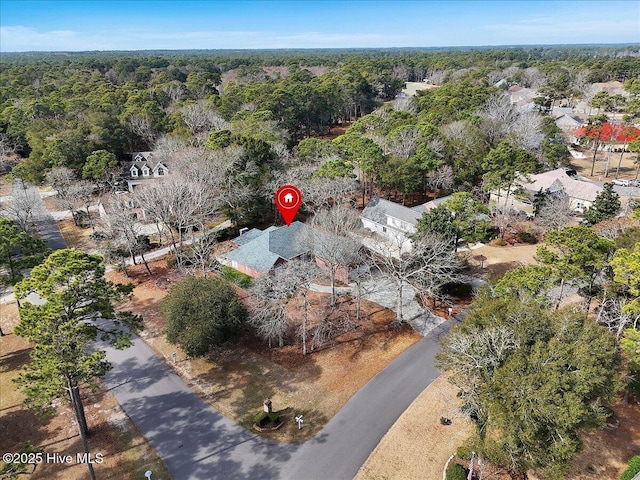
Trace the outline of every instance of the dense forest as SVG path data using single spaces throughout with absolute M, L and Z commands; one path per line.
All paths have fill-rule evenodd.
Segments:
M 127 258 L 135 269 L 138 255 L 149 276 L 155 275 L 144 255 L 152 246 L 148 227 L 143 231 L 137 208 L 156 229 L 157 246 L 173 244 L 166 265 L 206 276 L 208 271 L 231 272 L 213 261 L 218 242 L 236 236 L 244 229 L 281 223 L 272 199 L 283 183 L 295 183 L 304 194 L 300 217 L 316 231 L 301 240 L 328 272 L 332 313 L 336 304 L 336 272 L 344 267 L 359 290 L 363 281 L 383 277 L 397 290 L 397 325 L 403 324 L 403 285 L 411 284 L 424 305 L 445 306 L 468 277 L 457 254 L 458 244 L 494 240 L 497 247 L 509 244 L 542 241 L 533 265 L 522 264 L 480 291 L 470 308 L 468 318 L 443 341 L 439 367 L 452 372 L 467 414 L 478 428 L 469 449 L 516 474 L 538 467 L 550 478 L 562 478 L 571 459 L 582 446 L 577 432 L 604 424 L 608 417 L 599 405 L 625 387 L 625 399 L 640 395 L 639 333 L 640 309 L 640 203 L 633 199 L 625 205 L 627 218 L 617 218 L 623 206 L 609 181 L 580 220 L 566 195 L 541 190 L 531 199 L 516 187 L 523 176 L 569 164 L 568 142 L 584 142 L 577 150 L 593 149 L 593 158 L 609 139 L 600 141 L 604 122 L 637 125 L 640 118 L 640 45 L 628 46 L 569 46 L 496 48 L 34 53 L 4 54 L 0 58 L 0 172 L 15 180 L 11 201 L 0 205 L 11 219 L 1 219 L 0 266 L 7 268 L 6 285 L 19 283 L 23 271 L 50 254 L 43 241 L 29 235 L 34 228 L 33 211 L 41 196 L 26 183 L 50 185 L 77 227 L 93 227 L 91 235 L 107 261 L 128 276 Z M 234 329 L 250 315 L 249 324 L 269 346 L 302 340 L 304 350 L 333 340 L 333 323 L 293 329 L 285 305 L 321 275 L 315 263 L 291 265 L 276 278 L 266 274 L 253 284 L 252 295 L 260 301 L 251 312 L 205 308 L 207 322 L 219 310 Z M 410 206 L 438 198 L 438 206 L 419 214 L 410 255 L 400 244 L 373 254 L 355 240 L 362 222 L 355 207 L 364 207 L 374 195 Z M 92 278 L 103 279 L 102 258 L 75 250 L 58 250 L 15 288 L 18 299 L 47 282 L 56 265 L 74 264 Z M 186 310 L 178 300 L 193 304 L 192 284 L 164 305 L 176 319 L 168 340 L 191 345 L 187 355 L 206 355 L 214 341 L 228 337 L 194 329 L 182 337 Z M 122 179 L 132 153 L 145 151 L 167 166 L 169 175 L 135 189 Z M 570 140 L 548 112 L 558 105 L 573 107 L 580 101 L 586 106 L 584 138 Z M 534 219 L 489 203 L 490 191 L 531 201 Z M 16 332 L 46 346 L 40 323 L 50 318 L 27 306 L 25 320 Z M 99 302 L 100 318 L 112 318 L 111 300 L 121 301 L 125 292 L 90 282 L 81 295 L 107 292 Z M 203 278 L 224 305 L 235 289 L 217 280 Z M 533 92 L 524 109 L 510 98 L 510 86 Z M 559 308 L 570 288 L 584 301 L 573 310 Z M 103 204 L 105 219 L 95 223 L 89 209 L 96 203 Z M 612 335 L 585 318 L 597 301 L 597 322 L 609 329 Z M 611 95 L 594 82 L 620 81 Z M 408 81 L 423 86 L 414 95 L 401 93 Z M 483 272 L 485 256 L 466 257 L 470 271 L 477 259 Z M 342 333 L 356 330 L 347 313 Z M 624 146 L 639 153 L 640 139 Z M 355 310 L 359 323 L 361 313 L 358 292 Z M 139 318 L 126 316 L 135 331 Z M 42 308 L 57 308 L 53 298 Z M 110 195 L 129 188 L 131 195 Z M 229 278 L 252 280 L 233 272 Z
M 550 47 L 449 49 L 317 50 L 51 53 L 3 54 L 0 64 L 0 138 L 5 159 L 12 151 L 15 159 L 24 159 L 13 173 L 31 182 L 40 183 L 51 167 L 66 166 L 80 175 L 90 153 L 105 150 L 124 160 L 133 151 L 150 150 L 166 139 L 178 139 L 194 146 L 217 146 L 222 140 L 259 150 L 260 141 L 272 156 L 275 144 L 290 151 L 303 139 L 323 135 L 333 126 L 360 119 L 351 129 L 353 134 L 321 150 L 342 155 L 324 168 L 324 173 L 335 176 L 345 161 L 358 163 L 370 180 L 391 188 L 401 188 L 405 194 L 420 192 L 427 176 L 417 174 L 434 171 L 445 164 L 455 168 L 457 184 L 477 181 L 484 155 L 508 135 L 492 133 L 478 111 L 497 89 L 494 84 L 504 77 L 510 83 L 539 88 L 552 98 L 578 96 L 590 82 L 635 79 L 640 75 L 639 46 Z M 388 106 L 373 118 L 365 116 L 395 97 L 407 81 L 424 81 L 445 86 L 420 93 L 414 103 L 404 109 Z M 549 130 L 545 147 L 551 164 L 556 160 Z M 531 139 L 521 138 L 516 146 L 532 149 Z

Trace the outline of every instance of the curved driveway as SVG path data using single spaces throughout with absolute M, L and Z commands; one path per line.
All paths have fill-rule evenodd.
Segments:
M 353 396 L 316 437 L 301 444 L 279 444 L 251 433 L 219 414 L 188 387 L 139 337 L 135 337 L 133 347 L 122 351 L 107 348 L 107 357 L 113 368 L 103 380 L 124 409 L 163 459 L 175 480 L 248 479 L 337 480 L 352 479 L 386 432 L 409 405 L 438 375 L 433 363 L 440 336 L 448 331 L 451 322 L 446 322 L 398 357 Z

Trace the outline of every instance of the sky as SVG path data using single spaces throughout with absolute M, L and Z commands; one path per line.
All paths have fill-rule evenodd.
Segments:
M 308 0 L 271 1 L 213 0 L 206 1 L 154 0 L 80 0 L 68 1 L 46 0 L 0 0 L 0 51 L 81 51 L 104 50 L 328 48 L 361 48 L 565 44 L 640 43 L 640 2 L 636 0 L 528 1 L 469 1 Z

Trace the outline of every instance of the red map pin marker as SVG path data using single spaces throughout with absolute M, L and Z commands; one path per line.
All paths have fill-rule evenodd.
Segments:
M 291 224 L 297 213 L 302 203 L 302 195 L 299 189 L 293 185 L 287 184 L 278 189 L 275 195 L 275 203 L 283 218 L 288 227 Z

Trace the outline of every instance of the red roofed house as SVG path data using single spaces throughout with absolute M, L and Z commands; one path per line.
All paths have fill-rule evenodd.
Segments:
M 640 138 L 640 129 L 633 126 L 627 126 L 619 124 L 606 122 L 601 127 L 589 126 L 584 126 L 574 131 L 574 135 L 578 138 L 590 137 L 591 138 L 599 138 L 601 142 L 606 143 L 605 150 L 621 151 L 627 147 L 628 143 Z

